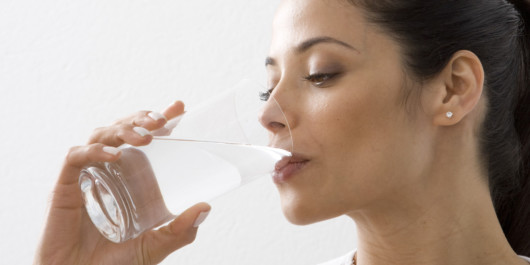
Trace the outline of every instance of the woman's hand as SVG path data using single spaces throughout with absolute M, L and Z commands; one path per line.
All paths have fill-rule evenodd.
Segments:
M 120 244 L 110 242 L 100 234 L 91 222 L 85 210 L 81 192 L 78 183 L 81 168 L 91 162 L 110 162 L 118 160 L 121 154 L 117 147 L 124 143 L 138 146 L 149 144 L 153 137 L 147 132 L 162 128 L 168 119 L 169 120 L 183 113 L 184 109 L 182 102 L 175 102 L 161 114 L 143 111 L 123 119 L 108 127 L 96 129 L 90 139 L 88 145 L 84 146 L 74 147 L 70 150 L 52 195 L 50 208 L 44 234 L 35 258 L 35 264 L 66 264 L 70 265 L 83 264 L 111 265 L 128 264 L 157 264 L 174 251 L 194 241 L 198 225 L 203 221 L 210 209 L 208 204 L 200 203 L 188 209 L 166 226 L 156 230 L 147 231 L 137 238 Z

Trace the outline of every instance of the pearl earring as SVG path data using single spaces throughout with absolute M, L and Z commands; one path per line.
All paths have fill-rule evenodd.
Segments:
M 451 112 L 447 112 L 446 115 L 447 118 L 451 119 L 452 118 L 454 114 Z

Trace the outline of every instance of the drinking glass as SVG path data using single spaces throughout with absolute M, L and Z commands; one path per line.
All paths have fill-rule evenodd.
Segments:
M 126 144 L 119 147 L 122 153 L 120 159 L 115 162 L 92 163 L 82 169 L 79 179 L 79 184 L 84 198 L 86 210 L 92 221 L 101 234 L 111 241 L 118 243 L 137 237 L 143 232 L 157 227 L 170 221 L 186 209 L 198 202 L 209 201 L 229 191 L 263 176 L 270 176 L 275 169 L 276 164 L 290 157 L 293 145 L 288 122 L 278 102 L 267 94 L 263 94 L 262 87 L 249 80 L 244 80 L 235 87 L 170 121 L 161 129 L 152 132 L 154 136 L 152 142 L 146 146 L 137 147 Z M 275 117 L 276 121 L 287 127 L 282 133 L 271 134 L 258 122 L 258 115 L 266 113 Z M 282 149 L 266 146 L 274 139 L 274 143 L 281 143 Z

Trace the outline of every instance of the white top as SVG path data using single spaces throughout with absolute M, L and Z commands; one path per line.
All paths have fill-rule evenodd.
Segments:
M 341 257 L 334 259 L 330 261 L 319 264 L 320 265 L 351 265 L 352 263 L 353 258 L 356 252 L 356 250 L 354 250 Z
M 321 265 L 351 265 L 353 258 L 356 252 L 356 250 L 352 251 L 343 256 L 324 263 L 318 264 Z M 524 260 L 528 261 L 530 264 L 530 258 L 523 256 L 518 256 L 520 257 Z

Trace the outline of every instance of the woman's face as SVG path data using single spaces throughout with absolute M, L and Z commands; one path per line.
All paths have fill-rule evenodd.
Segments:
M 406 108 L 404 100 L 406 78 L 401 61 L 399 47 L 386 35 L 364 20 L 359 9 L 341 0 L 286 0 L 281 4 L 273 22 L 273 34 L 269 57 L 266 61 L 270 88 L 273 96 L 283 108 L 291 129 L 294 143 L 294 157 L 289 165 L 277 171 L 275 181 L 280 193 L 284 214 L 293 223 L 306 224 L 373 207 L 383 207 L 419 181 L 419 177 L 430 156 L 426 147 L 428 123 L 423 117 L 417 103 L 412 108 Z M 283 118 L 265 113 L 261 120 L 273 134 L 284 134 L 288 128 L 277 124 Z M 282 143 L 272 143 L 283 148 Z

